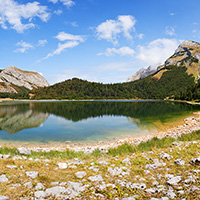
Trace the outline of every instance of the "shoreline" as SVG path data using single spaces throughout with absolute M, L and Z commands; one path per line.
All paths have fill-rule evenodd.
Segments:
M 60 151 L 64 151 L 67 149 L 75 151 L 75 152 L 82 151 L 87 154 L 91 153 L 97 149 L 98 149 L 102 152 L 107 152 L 109 148 L 114 148 L 126 143 L 134 145 L 138 145 L 142 142 L 146 142 L 156 137 L 160 139 L 167 137 L 177 138 L 183 134 L 187 134 L 200 130 L 200 111 L 196 112 L 195 112 L 182 120 L 182 119 L 170 127 L 164 129 L 157 132 L 153 131 L 154 132 L 141 136 L 135 137 L 131 137 L 131 136 L 123 138 L 119 138 L 115 141 L 111 141 L 107 142 L 103 141 L 100 141 L 96 143 L 89 144 L 79 143 L 77 144 L 70 141 L 55 143 L 54 142 L 46 144 L 42 143 L 18 142 L 6 141 L 0 141 L 0 147 L 17 148 L 22 146 L 26 148 L 36 152 L 41 151 L 48 152 L 52 150 Z

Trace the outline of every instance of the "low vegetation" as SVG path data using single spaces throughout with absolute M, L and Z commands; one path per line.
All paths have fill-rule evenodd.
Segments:
M 43 152 L 31 152 L 31 155 L 21 156 L 17 150 L 4 147 L 0 148 L 0 154 L 5 155 L 11 154 L 9 158 L 0 159 L 1 174 L 7 178 L 7 182 L 0 183 L 0 194 L 13 199 L 17 199 L 30 198 L 36 196 L 42 192 L 46 194 L 45 199 L 55 199 L 55 195 L 49 195 L 48 190 L 55 187 L 60 188 L 66 187 L 71 188 L 68 191 L 70 195 L 74 195 L 70 191 L 78 191 L 77 196 L 71 196 L 71 199 L 110 199 L 130 197 L 137 199 L 149 199 L 153 197 L 159 198 L 175 194 L 176 198 L 198 199 L 200 194 L 198 190 L 188 190 L 191 188 L 199 188 L 199 165 L 187 164 L 195 157 L 199 157 L 198 152 L 200 152 L 200 131 L 198 131 L 187 135 L 183 135 L 176 140 L 173 138 L 166 138 L 160 139 L 154 138 L 147 142 L 135 146 L 128 144 L 124 144 L 116 148 L 109 149 L 107 153 L 101 153 L 99 149 L 88 155 L 81 152 L 76 152 L 68 150 L 61 152 L 57 151 Z M 181 176 L 182 181 L 176 185 L 171 186 L 167 184 L 168 176 Z M 184 184 L 190 174 L 194 174 L 193 170 L 198 174 L 192 183 Z M 147 169 L 153 162 L 158 162 L 154 159 L 160 160 L 161 166 L 156 169 Z M 40 172 L 35 178 L 28 177 L 26 172 Z M 181 158 L 186 164 L 184 165 L 178 165 L 173 162 Z M 167 153 L 170 159 L 161 158 L 162 153 Z M 66 163 L 67 167 L 63 169 L 59 167 L 59 163 Z M 163 192 L 153 192 L 155 187 L 159 189 L 159 184 L 161 191 L 164 186 Z M 77 177 L 77 172 L 84 172 L 84 177 Z M 97 176 L 104 180 L 90 181 Z M 58 195 L 56 199 L 65 199 L 63 194 Z M 69 185 L 75 183 L 76 190 Z M 38 189 L 38 183 L 42 184 L 42 188 Z M 137 184 L 133 188 L 131 184 Z

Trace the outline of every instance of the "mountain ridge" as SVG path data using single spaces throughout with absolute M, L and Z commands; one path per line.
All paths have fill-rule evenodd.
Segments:
M 168 58 L 164 63 L 165 64 L 159 65 L 154 71 L 153 69 L 148 67 L 147 69 L 142 68 L 143 70 L 138 71 L 134 74 L 128 77 L 127 82 L 134 81 L 144 78 L 153 74 L 155 73 L 158 74 L 153 77 L 156 78 L 160 78 L 166 70 L 167 67 L 172 65 L 175 66 L 186 66 L 188 75 L 192 74 L 194 77 L 196 82 L 199 79 L 200 75 L 200 43 L 191 40 L 187 40 L 182 42 L 175 51 L 173 55 Z
M 37 88 L 46 86 L 47 88 L 49 85 L 49 84 L 45 78 L 40 74 L 38 72 L 24 71 L 14 66 L 9 66 L 5 69 L 0 71 L 0 92 L 2 92 L 7 93 L 5 92 L 12 93 L 17 93 L 23 89 L 26 90 L 38 89 Z

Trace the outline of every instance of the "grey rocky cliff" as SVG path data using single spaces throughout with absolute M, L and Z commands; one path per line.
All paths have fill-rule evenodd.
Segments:
M 128 78 L 126 82 L 129 82 L 141 79 L 146 77 L 156 72 L 157 70 L 157 69 L 150 66 L 146 69 L 143 68 L 141 69 L 131 76 L 129 77 Z
M 18 92 L 14 86 L 13 88 L 13 85 L 21 87 L 24 87 L 30 90 L 35 89 L 41 87 L 49 86 L 49 84 L 45 78 L 43 76 L 36 72 L 23 71 L 14 66 L 10 66 L 0 72 L 0 92 L 13 92 L 17 93 Z

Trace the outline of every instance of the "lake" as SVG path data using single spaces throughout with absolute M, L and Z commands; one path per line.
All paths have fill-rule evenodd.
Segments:
M 171 123 L 184 118 L 196 111 L 200 110 L 200 105 L 191 105 L 184 103 L 160 101 L 145 101 L 125 100 L 123 101 L 82 101 L 48 102 L 9 102 L 0 104 L 0 141 L 9 142 L 20 142 L 43 143 L 59 142 L 84 143 L 96 143 L 100 141 L 113 141 L 125 137 L 136 137 L 148 134 L 153 131 L 157 131 Z

